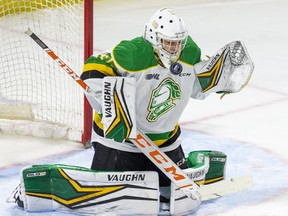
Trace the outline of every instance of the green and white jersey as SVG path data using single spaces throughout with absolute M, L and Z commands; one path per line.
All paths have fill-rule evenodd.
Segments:
M 137 81 L 136 94 L 136 115 L 137 127 L 141 129 L 148 137 L 164 150 L 171 150 L 177 147 L 180 143 L 178 139 L 181 132 L 178 123 L 180 117 L 190 97 L 197 99 L 204 99 L 207 95 L 200 90 L 202 90 L 194 71 L 193 65 L 200 61 L 201 52 L 200 49 L 192 39 L 188 37 L 187 43 L 180 56 L 177 64 L 172 69 L 162 67 L 153 51 L 153 46 L 142 37 L 138 37 L 128 41 L 122 41 L 111 50 L 100 55 L 90 57 L 85 64 L 81 78 L 95 91 L 100 93 L 102 84 L 101 79 L 106 76 L 116 76 L 135 77 Z M 139 151 L 128 139 L 127 142 L 120 143 L 103 138 L 103 126 L 101 122 L 102 113 L 94 112 L 94 123 L 92 141 L 97 141 L 112 148 L 135 152 Z

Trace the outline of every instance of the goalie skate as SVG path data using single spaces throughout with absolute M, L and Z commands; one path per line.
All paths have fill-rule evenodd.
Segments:
M 18 206 L 23 208 L 24 207 L 23 198 L 21 190 L 21 182 L 14 190 L 11 194 L 6 201 L 8 203 L 16 203 Z

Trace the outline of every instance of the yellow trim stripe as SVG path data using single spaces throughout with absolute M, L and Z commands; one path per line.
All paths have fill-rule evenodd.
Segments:
M 180 62 L 185 65 L 190 66 L 194 66 L 194 65 L 183 61 L 179 59 L 178 62 Z
M 103 124 L 101 122 L 102 120 L 100 116 L 97 112 L 94 112 L 94 121 L 97 126 L 102 130 L 104 129 Z
M 216 178 L 213 179 L 205 180 L 205 184 L 213 183 L 214 182 L 219 181 L 224 179 L 224 176 Z
M 125 187 L 123 186 L 101 187 L 84 187 L 80 186 L 77 182 L 69 177 L 62 169 L 58 168 L 58 170 L 63 177 L 70 183 L 77 192 L 81 193 L 89 193 L 89 194 L 72 199 L 68 200 L 64 199 L 52 194 L 44 194 L 40 193 L 26 192 L 27 195 L 30 195 L 38 197 L 47 198 L 53 199 L 60 203 L 65 205 L 69 205 L 81 202 L 82 201 L 88 200 L 92 198 L 107 194 L 121 189 Z
M 112 68 L 109 67 L 105 65 L 101 64 L 91 63 L 87 63 L 89 64 L 85 64 L 83 68 L 83 73 L 88 72 L 86 71 L 96 70 L 108 76 L 117 76 L 112 69 Z
M 103 191 L 103 188 L 96 188 L 98 187 L 92 188 L 89 187 L 87 188 L 80 186 L 79 185 L 76 181 L 70 178 L 62 169 L 58 168 L 58 170 L 63 177 L 67 180 L 68 180 L 71 185 L 78 191 L 76 192 L 90 192 L 94 191 L 96 192 Z M 115 187 L 107 187 L 109 192 L 115 190 L 115 188 L 118 189 L 123 188 L 123 186 L 119 186 Z M 103 194 L 102 192 L 101 195 Z
M 198 185 L 204 185 L 205 180 L 199 180 L 201 181 L 196 181 L 194 182 Z
M 171 136 L 167 139 L 153 140 L 154 143 L 158 146 L 160 146 L 164 143 L 169 139 L 174 136 L 177 132 L 179 127 L 179 124 L 177 123 L 174 130 L 173 131 Z

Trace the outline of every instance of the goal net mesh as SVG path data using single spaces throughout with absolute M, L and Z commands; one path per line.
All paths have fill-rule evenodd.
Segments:
M 80 87 L 67 75 L 65 71 L 42 50 L 25 32 L 29 28 L 37 35 L 68 65 L 78 74 L 81 74 L 84 56 L 84 5 L 83 0 L 4 0 L 0 2 L 0 37 L 1 44 L 0 61 L 0 131 L 10 133 L 50 138 L 62 138 L 80 141 L 83 128 L 83 93 Z

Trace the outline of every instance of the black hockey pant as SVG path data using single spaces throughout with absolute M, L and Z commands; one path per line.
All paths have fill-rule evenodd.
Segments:
M 93 142 L 93 146 L 95 151 L 92 164 L 90 168 L 94 170 L 107 171 L 157 171 L 159 175 L 159 182 L 160 186 L 170 186 L 170 180 L 142 153 L 135 153 L 113 149 L 105 146 L 97 142 Z M 185 156 L 183 150 L 181 146 L 169 152 L 165 152 L 170 159 L 174 162 L 182 169 L 188 168 L 185 160 Z

